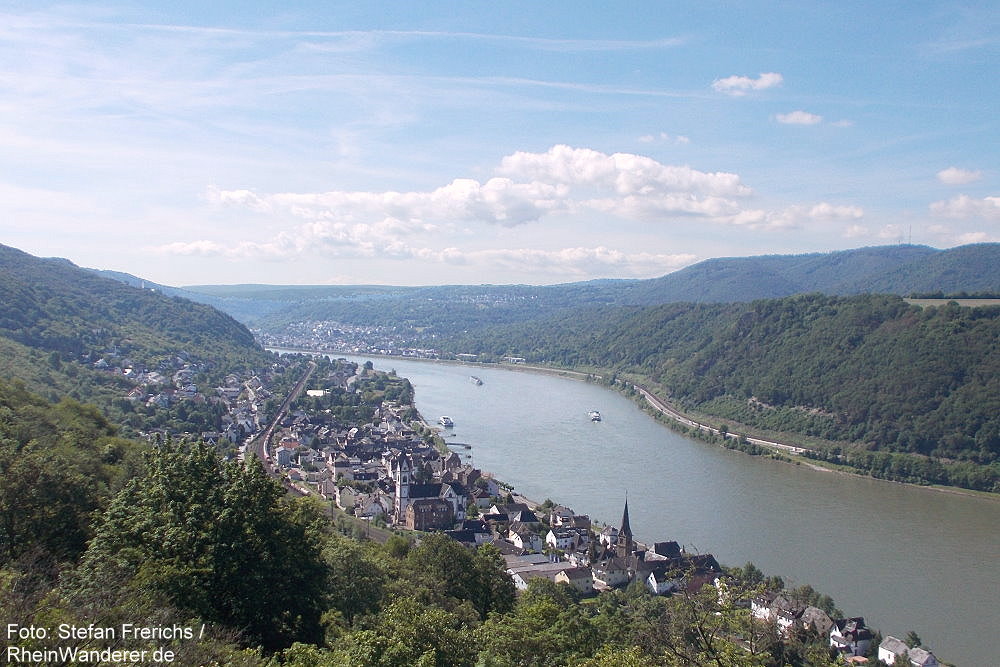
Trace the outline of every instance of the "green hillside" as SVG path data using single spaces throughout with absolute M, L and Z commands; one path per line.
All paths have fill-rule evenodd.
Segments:
M 815 294 L 741 304 L 676 304 L 645 308 L 602 308 L 553 317 L 545 320 L 458 338 L 447 345 L 454 351 L 478 353 L 489 359 L 509 355 L 560 365 L 603 368 L 646 378 L 682 407 L 766 430 L 839 442 L 854 452 L 904 453 L 923 457 L 920 467 L 903 469 L 890 457 L 858 457 L 853 463 L 888 476 L 994 490 L 1000 478 L 1000 307 L 964 308 L 953 305 L 920 309 L 892 295 L 832 297 Z M 930 467 L 928 456 L 950 468 Z
M 113 345 L 119 352 L 151 365 L 161 356 L 175 354 L 180 350 L 198 358 L 211 359 L 234 356 L 258 361 L 261 352 L 249 331 L 229 316 L 207 306 L 128 286 L 118 281 L 101 277 L 61 259 L 40 259 L 6 246 L 0 246 L 0 336 L 41 351 L 56 352 L 68 359 L 96 359 Z
M 544 286 L 518 285 L 478 285 L 418 287 L 367 286 L 306 286 L 226 285 L 188 287 L 178 293 L 208 303 L 267 333 L 279 331 L 290 324 L 311 321 L 333 321 L 348 325 L 394 327 L 399 334 L 418 344 L 459 331 L 477 330 L 550 316 L 558 310 L 605 305 L 655 305 L 677 302 L 720 303 L 743 302 L 815 292 L 834 295 L 866 293 L 910 294 L 942 291 L 946 293 L 1000 291 L 1000 243 L 971 245 L 945 250 L 909 245 L 883 246 L 824 253 L 710 259 L 658 278 L 646 280 L 607 280 Z
M 65 396 L 97 405 L 112 419 L 126 426 L 129 433 L 162 426 L 181 431 L 215 430 L 218 410 L 209 405 L 182 405 L 170 410 L 128 401 L 125 395 L 141 383 L 146 393 L 172 388 L 172 375 L 182 368 L 193 373 L 193 381 L 214 388 L 226 373 L 238 370 L 257 369 L 270 364 L 270 356 L 255 343 L 252 333 L 231 317 L 208 306 L 148 289 L 140 289 L 77 267 L 63 259 L 40 259 L 9 247 L 0 246 L 0 379 L 17 378 L 31 390 L 55 402 Z
M 863 248 L 826 253 L 710 259 L 665 276 L 638 284 L 633 291 L 633 303 L 652 305 L 677 301 L 708 302 L 735 302 L 813 292 L 842 295 L 876 291 L 905 294 L 916 290 L 900 278 L 889 287 L 884 277 L 904 266 L 919 266 L 933 258 L 939 258 L 939 263 L 950 264 L 949 252 L 922 246 L 901 245 Z M 998 279 L 995 269 L 985 273 Z

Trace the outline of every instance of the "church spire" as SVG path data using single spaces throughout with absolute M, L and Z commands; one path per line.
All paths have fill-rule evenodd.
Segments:
M 616 554 L 619 558 L 630 559 L 632 555 L 634 545 L 632 531 L 630 526 L 628 508 L 627 493 L 626 496 L 621 525 L 617 541 L 617 545 Z
M 619 533 L 620 536 L 626 536 L 631 539 L 632 533 L 629 521 L 627 494 L 626 495 L 621 525 Z

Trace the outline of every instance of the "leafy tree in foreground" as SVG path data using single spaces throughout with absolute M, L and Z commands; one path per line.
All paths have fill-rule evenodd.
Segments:
M 74 592 L 85 601 L 100 601 L 102 589 L 117 582 L 142 604 L 152 609 L 167 605 L 212 622 L 242 631 L 245 643 L 271 649 L 290 645 L 294 640 L 316 642 L 321 638 L 320 619 L 325 568 L 320 554 L 320 538 L 283 499 L 282 487 L 267 478 L 258 462 L 222 464 L 208 445 L 166 444 L 148 456 L 146 474 L 131 481 L 113 500 L 81 564 Z

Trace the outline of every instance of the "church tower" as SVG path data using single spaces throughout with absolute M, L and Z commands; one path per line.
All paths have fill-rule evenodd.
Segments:
M 629 521 L 628 502 L 626 497 L 621 525 L 617 539 L 616 548 L 618 558 L 627 559 L 631 557 L 634 548 L 633 537 Z
M 395 485 L 394 512 L 395 520 L 400 523 L 405 519 L 406 510 L 409 504 L 409 488 L 412 481 L 412 467 L 409 455 L 401 453 L 393 459 L 391 467 L 392 474 Z

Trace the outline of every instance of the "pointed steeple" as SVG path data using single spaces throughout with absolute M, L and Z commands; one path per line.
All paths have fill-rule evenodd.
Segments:
M 632 533 L 629 520 L 627 493 L 626 496 L 621 525 L 618 536 L 616 554 L 619 558 L 630 559 L 632 555 L 634 545 Z
M 627 536 L 630 540 L 632 537 L 632 532 L 630 527 L 627 496 L 627 493 L 626 496 L 621 526 L 619 533 L 619 537 L 623 537 Z

